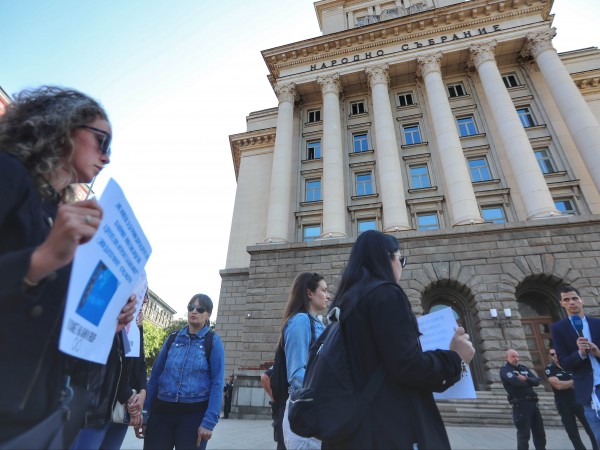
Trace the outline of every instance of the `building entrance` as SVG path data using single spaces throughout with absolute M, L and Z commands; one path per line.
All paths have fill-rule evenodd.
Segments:
M 532 368 L 541 379 L 547 391 L 551 390 L 549 385 L 546 380 L 544 374 L 545 367 L 549 362 L 548 351 L 551 338 L 550 325 L 553 321 L 551 316 L 544 316 L 532 318 L 522 318 L 521 321 L 525 334 L 526 340 L 532 361 Z

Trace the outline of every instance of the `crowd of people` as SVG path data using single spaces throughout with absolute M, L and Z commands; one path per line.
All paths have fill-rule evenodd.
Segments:
M 130 425 L 144 442 L 144 449 L 204 449 L 211 438 L 225 397 L 224 419 L 230 415 L 234 376 L 225 384 L 225 355 L 221 338 L 209 327 L 213 304 L 208 295 L 196 294 L 188 302 L 187 325 L 166 338 L 147 381 L 143 350 L 139 357 L 127 357 L 122 329 L 134 319 L 136 295 L 123 299 L 123 306 L 115 322 L 113 342 L 106 364 L 88 362 L 60 353 L 58 343 L 73 259 L 78 246 L 89 242 L 97 231 L 104 212 L 95 200 L 75 201 L 73 184 L 91 182 L 110 161 L 111 125 L 103 108 L 94 99 L 77 91 L 55 87 L 44 87 L 17 95 L 0 120 L 0 273 L 0 359 L 3 369 L 0 373 L 0 449 L 29 448 L 119 449 Z M 446 390 L 460 380 L 475 351 L 465 330 L 458 326 L 447 350 L 422 351 L 419 327 L 409 301 L 399 283 L 407 260 L 394 237 L 374 230 L 361 233 L 353 247 L 333 301 L 324 276 L 310 272 L 299 273 L 292 285 L 283 316 L 279 343 L 285 394 L 279 397 L 272 390 L 273 367 L 261 379 L 272 401 L 277 449 L 354 448 L 450 448 L 448 437 L 432 393 Z M 382 379 L 352 437 L 331 442 L 296 434 L 289 422 L 290 402 L 303 387 L 311 347 L 326 329 L 320 313 L 329 307 L 355 312 L 340 324 L 349 357 L 349 365 L 356 392 L 362 392 L 377 372 Z M 552 326 L 553 347 L 546 375 L 556 395 L 556 406 L 575 449 L 584 448 L 577 429 L 576 418 L 582 423 L 596 450 L 600 434 L 600 348 L 600 320 L 584 315 L 582 298 L 575 287 L 561 288 L 561 303 L 568 317 Z M 519 448 L 527 448 L 531 432 L 536 449 L 546 448 L 546 438 L 534 388 L 541 378 L 519 362 L 518 351 L 509 348 L 500 376 L 512 404 Z M 143 313 L 135 318 L 143 339 Z M 115 410 L 126 410 L 125 418 L 115 419 Z

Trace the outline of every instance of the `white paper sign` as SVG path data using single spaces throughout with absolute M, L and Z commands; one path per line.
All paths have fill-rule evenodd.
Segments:
M 146 274 L 144 270 L 143 270 L 136 284 L 133 292 L 136 296 L 136 309 L 134 315 L 134 320 L 128 324 L 125 328 L 127 339 L 129 343 L 130 351 L 126 353 L 126 357 L 140 357 L 140 350 L 141 342 L 140 331 L 136 323 L 137 317 L 143 305 L 143 301 L 148 285 Z
M 76 357 L 105 365 L 115 334 L 118 315 L 135 287 L 147 262 L 152 250 L 136 218 L 121 189 L 112 178 L 107 185 L 99 203 L 103 210 L 103 219 L 93 239 L 89 242 L 78 247 L 73 264 L 59 344 L 59 349 L 63 352 Z
M 417 318 L 420 332 L 424 334 L 420 338 L 421 344 L 423 351 L 441 349 L 448 350 L 451 340 L 458 325 L 455 319 L 451 308 L 447 307 L 423 316 Z M 476 398 L 476 394 L 471 374 L 468 366 L 460 381 L 455 384 L 442 393 L 433 393 L 435 399 L 470 398 Z

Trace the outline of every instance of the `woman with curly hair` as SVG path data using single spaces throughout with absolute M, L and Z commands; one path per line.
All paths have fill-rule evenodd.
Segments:
M 61 398 L 67 391 L 65 357 L 58 351 L 58 341 L 73 257 L 78 246 L 92 240 L 102 217 L 102 210 L 95 200 L 74 203 L 73 183 L 90 183 L 110 161 L 111 127 L 106 113 L 95 100 L 77 91 L 55 87 L 44 87 L 19 94 L 0 118 L 0 267 L 0 416 L 0 447 L 27 446 L 44 449 L 53 444 L 67 446 L 76 431 L 82 414 L 70 414 L 73 420 L 66 424 L 66 415 L 61 412 Z M 129 300 L 119 316 L 117 330 L 133 319 L 135 300 Z M 63 425 L 68 431 L 61 443 Z M 28 441 L 32 434 L 36 436 L 34 441 Z

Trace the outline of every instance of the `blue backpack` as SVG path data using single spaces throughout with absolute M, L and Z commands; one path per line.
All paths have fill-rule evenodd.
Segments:
M 344 338 L 343 323 L 353 311 L 356 305 L 351 305 L 343 311 L 337 307 L 332 309 L 328 315 L 330 324 L 311 348 L 302 388 L 291 397 L 288 415 L 291 428 L 294 433 L 304 437 L 315 437 L 324 442 L 334 442 L 348 439 L 358 430 L 364 417 L 367 413 L 375 395 L 381 388 L 385 374 L 382 366 L 377 369 L 362 392 L 358 392 L 355 388 L 351 369 L 348 349 Z M 385 283 L 377 282 L 367 292 Z

